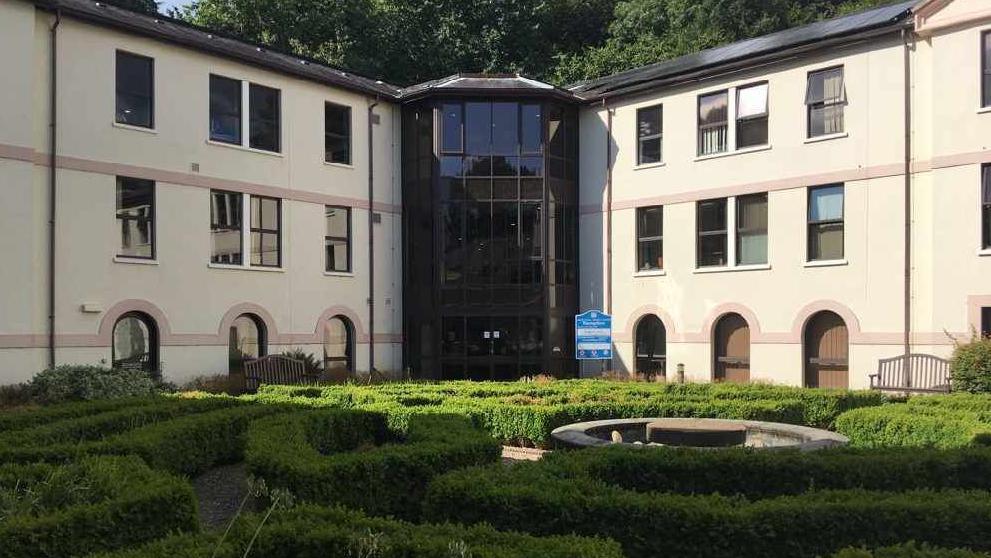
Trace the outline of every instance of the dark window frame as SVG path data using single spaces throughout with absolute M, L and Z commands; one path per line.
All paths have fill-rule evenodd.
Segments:
M 271 153 L 282 153 L 282 116 L 281 89 L 252 82 L 247 82 L 248 94 L 248 148 Z M 270 93 L 274 93 L 275 103 L 275 114 L 272 119 L 268 119 L 257 117 L 254 113 L 255 103 L 251 102 L 252 94 L 256 90 L 263 90 Z M 263 123 L 269 123 L 274 134 L 274 148 L 270 148 L 253 144 L 253 134 L 256 122 Z M 244 87 L 243 81 L 241 86 Z
M 745 205 L 740 203 L 741 200 L 763 198 L 764 203 L 769 209 L 769 196 L 768 192 L 761 192 L 757 193 L 734 196 L 735 223 L 734 237 L 735 249 L 735 266 L 752 266 L 767 265 L 769 261 L 769 250 L 768 246 L 769 240 L 769 211 L 765 214 L 766 218 L 763 228 L 744 229 L 742 225 L 741 212 L 741 208 Z M 763 232 L 765 243 L 765 262 L 744 263 L 741 261 L 742 247 L 742 239 L 749 234 L 759 234 Z
M 636 272 L 645 272 L 660 271 L 664 270 L 663 261 L 664 214 L 664 205 L 638 207 L 636 210 L 636 229 L 637 249 Z M 641 226 L 641 214 L 646 211 L 659 208 L 661 217 L 661 228 L 660 235 L 652 235 L 644 236 Z M 659 267 L 644 267 L 641 248 L 644 243 L 660 242 L 660 254 L 663 264 Z
M 256 267 L 276 269 L 281 268 L 283 263 L 282 238 L 283 221 L 282 214 L 282 199 L 268 196 L 251 195 L 249 201 L 248 231 L 247 232 L 248 238 L 251 243 L 251 254 L 247 261 L 249 267 Z M 254 252 L 253 235 L 256 233 L 263 235 L 272 234 L 276 234 L 276 243 L 277 261 L 275 265 L 260 263 L 257 264 L 253 263 Z M 250 204 L 256 200 L 267 200 L 276 202 L 277 229 L 267 229 L 260 226 L 255 228 L 251 221 L 251 215 L 253 215 L 253 209 Z M 261 221 L 261 213 L 259 210 L 259 221 Z M 242 247 L 244 244 L 244 240 L 242 240 Z
M 146 372 L 157 378 L 160 374 L 160 336 L 157 324 L 153 317 L 143 312 L 137 311 L 131 311 L 123 313 L 115 319 L 111 334 L 111 368 L 120 369 L 116 353 L 116 339 L 117 329 L 122 321 L 129 318 L 133 318 L 137 319 L 143 323 L 148 332 L 147 348 L 148 361 L 146 365 L 140 369 Z
M 725 89 L 704 93 L 697 95 L 696 112 L 697 156 L 702 157 L 719 154 L 730 152 L 729 137 L 729 121 L 730 117 L 729 110 L 729 93 L 730 89 Z M 703 98 L 714 97 L 718 95 L 726 96 L 726 115 L 724 120 L 716 123 L 702 124 L 702 117 L 701 110 Z M 703 132 L 706 130 L 721 128 L 725 128 L 725 136 L 721 150 L 715 151 L 703 151 Z
M 991 164 L 985 164 L 981 165 L 981 180 L 980 189 L 981 211 L 981 242 L 982 250 L 991 250 Z
M 245 265 L 244 218 L 244 193 L 224 190 L 210 189 L 210 215 L 211 237 L 211 255 L 210 260 L 212 264 L 225 265 L 241 266 Z M 230 262 L 215 261 L 216 256 L 214 252 L 212 233 L 219 230 L 230 231 L 237 231 L 239 240 L 239 257 L 240 261 L 236 263 Z M 239 222 L 237 227 L 229 225 L 221 225 L 216 222 L 214 218 L 215 210 L 215 194 L 232 194 L 237 196 Z
M 352 144 L 353 134 L 353 112 L 351 106 L 325 101 L 325 162 L 335 164 L 351 165 L 352 161 L 353 143 Z M 328 110 L 335 110 L 340 109 L 344 111 L 346 120 L 346 130 L 343 135 L 338 133 L 329 131 L 326 125 Z M 329 150 L 329 138 L 343 139 L 347 147 L 346 152 L 346 160 L 332 160 L 332 154 Z
M 155 69 L 154 58 L 124 50 L 117 49 L 115 56 L 115 122 L 120 124 L 150 129 L 154 129 L 155 125 Z M 122 91 L 119 71 L 120 61 L 122 57 L 130 58 L 148 62 L 149 79 L 148 112 L 148 124 L 143 124 L 127 122 L 123 122 L 119 117 L 120 106 L 119 105 L 121 94 L 141 96 L 134 92 Z
M 344 315 L 338 314 L 326 320 L 329 322 L 336 319 L 341 322 L 345 330 L 346 343 L 345 344 L 345 356 L 327 357 L 326 348 L 327 339 L 322 339 L 323 349 L 323 362 L 324 370 L 328 369 L 327 364 L 333 362 L 345 362 L 346 372 L 353 373 L 355 364 L 355 329 L 351 320 Z
M 233 145 L 243 146 L 244 142 L 244 113 L 245 111 L 244 102 L 243 81 L 237 79 L 211 73 L 209 76 L 209 96 L 211 99 L 209 105 L 208 115 L 210 127 L 209 132 L 209 137 L 210 141 Z M 226 113 L 220 116 L 236 117 L 238 123 L 237 130 L 237 137 L 236 141 L 214 135 L 212 123 L 214 119 L 214 106 L 212 102 L 214 80 L 232 82 L 238 85 L 238 94 L 236 98 L 237 106 L 237 113 Z
M 121 231 L 121 241 L 118 247 L 117 258 L 148 260 L 152 261 L 156 259 L 157 255 L 157 236 L 156 203 L 157 186 L 155 181 L 130 177 L 117 176 L 115 190 L 117 200 L 115 204 L 116 206 L 116 219 Z M 120 196 L 119 193 L 123 181 L 133 181 L 142 183 L 151 187 L 150 217 L 136 217 L 121 214 L 122 210 L 119 205 Z M 124 228 L 131 220 L 140 223 L 150 223 L 149 228 L 151 251 L 150 256 L 125 255 L 120 253 L 123 243 L 123 234 Z
M 836 183 L 809 187 L 807 193 L 807 231 L 806 246 L 807 250 L 806 257 L 806 262 L 816 262 L 841 260 L 846 257 L 845 244 L 846 235 L 845 228 L 846 190 L 844 183 Z M 841 217 L 838 219 L 822 219 L 813 221 L 812 216 L 812 201 L 813 193 L 816 191 L 836 187 L 841 187 L 843 195 L 841 210 Z M 812 247 L 813 238 L 816 232 L 823 226 L 837 225 L 840 224 L 840 231 L 842 239 L 841 248 L 841 253 L 839 258 L 813 258 Z
M 982 337 L 991 338 L 991 306 L 987 306 L 981 308 L 980 316 L 981 324 L 980 323 Z
M 636 162 L 637 166 L 663 163 L 663 126 L 664 122 L 663 113 L 663 104 L 657 104 L 649 106 L 638 108 L 636 113 L 637 131 L 637 141 Z M 659 131 L 655 134 L 642 135 L 641 131 L 641 114 L 647 111 L 654 111 L 658 111 L 659 117 Z M 660 140 L 660 147 L 657 161 L 643 161 L 643 143 L 655 139 Z
M 465 138 L 465 132 L 466 128 L 465 123 L 465 107 L 463 101 L 448 101 L 440 104 L 438 110 L 438 151 L 442 154 L 464 154 L 466 141 Z M 459 144 L 457 149 L 449 149 L 445 147 L 445 116 L 447 107 L 456 107 L 459 113 L 459 120 L 458 124 L 459 128 L 458 134 Z
M 807 139 L 829 136 L 835 134 L 841 134 L 846 132 L 845 107 L 848 102 L 846 93 L 845 68 L 842 64 L 811 70 L 807 73 L 806 92 L 806 100 L 805 98 L 806 109 Z M 842 86 L 840 96 L 831 102 L 822 101 L 820 102 L 810 102 L 812 77 L 817 74 L 829 72 L 840 69 Z M 813 135 L 812 130 L 812 121 L 813 111 L 817 108 L 824 108 L 827 107 L 839 107 L 843 119 L 841 131 Z
M 769 81 L 764 80 L 746 84 L 736 87 L 734 92 L 736 105 L 735 108 L 735 138 L 733 150 L 745 149 L 769 145 L 769 124 L 770 94 Z M 743 117 L 739 117 L 740 97 L 740 91 L 762 85 L 767 87 L 764 112 L 760 114 Z M 765 129 L 765 141 L 761 143 L 746 145 L 741 145 L 740 139 L 741 135 L 741 124 L 763 120 Z
M 352 266 L 353 264 L 352 241 L 353 230 L 352 219 L 352 208 L 345 206 L 327 205 L 324 209 L 338 209 L 346 211 L 347 228 L 346 237 L 339 237 L 326 234 L 326 227 L 325 230 L 325 245 L 324 249 L 325 255 L 325 271 L 337 273 L 349 273 L 353 272 Z M 332 269 L 330 260 L 327 256 L 326 249 L 329 241 L 344 241 L 347 251 L 347 261 L 345 269 Z
M 728 224 L 729 216 L 728 210 L 729 200 L 728 196 L 723 198 L 714 198 L 696 201 L 696 269 L 713 268 L 720 268 L 730 266 L 729 252 L 729 236 L 730 232 Z M 710 237 L 722 236 L 724 239 L 725 261 L 721 264 L 703 264 L 702 245 L 702 237 Z M 721 202 L 723 206 L 723 228 L 703 231 L 700 215 L 702 203 Z
M 981 41 L 980 45 L 981 57 L 981 104 L 982 108 L 986 108 L 991 107 L 991 87 L 988 87 L 988 80 L 991 75 L 991 59 L 988 55 L 986 46 L 987 42 L 991 36 L 991 30 L 987 30 L 982 32 L 980 36 Z

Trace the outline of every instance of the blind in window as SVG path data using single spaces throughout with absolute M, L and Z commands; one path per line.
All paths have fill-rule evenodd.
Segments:
M 768 84 L 765 83 L 743 88 L 738 90 L 737 111 L 739 118 L 743 118 L 763 115 L 767 113 L 768 88 Z

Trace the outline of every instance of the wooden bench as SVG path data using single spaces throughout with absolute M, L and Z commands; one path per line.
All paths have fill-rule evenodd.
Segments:
M 308 384 L 313 383 L 318 379 L 317 375 L 307 373 L 304 362 L 281 355 L 271 355 L 245 362 L 245 389 L 250 392 L 257 391 L 260 384 Z
M 879 360 L 877 373 L 869 375 L 871 389 L 912 393 L 944 393 L 950 391 L 950 369 L 948 360 L 928 354 L 909 354 Z

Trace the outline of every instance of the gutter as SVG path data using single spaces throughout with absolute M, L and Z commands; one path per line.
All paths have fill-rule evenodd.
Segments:
M 912 154 L 911 55 L 912 46 L 909 41 L 911 33 L 910 29 L 902 29 L 901 35 L 904 46 L 903 56 L 904 72 L 904 229 L 904 285 L 903 302 L 904 306 L 903 345 L 905 380 L 905 387 L 912 387 L 912 375 L 910 355 L 911 351 L 912 305 Z
M 56 333 L 55 329 L 56 301 L 56 240 L 57 150 L 57 31 L 61 21 L 61 10 L 55 3 L 54 8 L 55 20 L 50 29 L 50 101 L 49 192 L 48 223 L 49 227 L 48 290 L 48 367 L 53 369 L 56 365 Z
M 374 312 L 375 308 L 374 285 L 375 274 L 374 249 L 374 178 L 373 120 L 375 116 L 374 108 L 378 106 L 380 99 L 377 95 L 375 100 L 369 103 L 367 111 L 368 153 L 368 232 L 369 282 L 368 286 L 369 330 L 369 376 L 375 372 L 375 323 Z

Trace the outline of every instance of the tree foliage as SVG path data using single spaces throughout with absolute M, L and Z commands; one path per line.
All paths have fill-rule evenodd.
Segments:
M 441 77 L 454 72 L 516 72 L 562 84 L 588 79 L 727 43 L 885 3 L 891 0 L 476 0 L 469 2 L 461 0 L 197 0 L 172 15 L 294 53 L 311 56 L 356 72 L 404 85 Z

